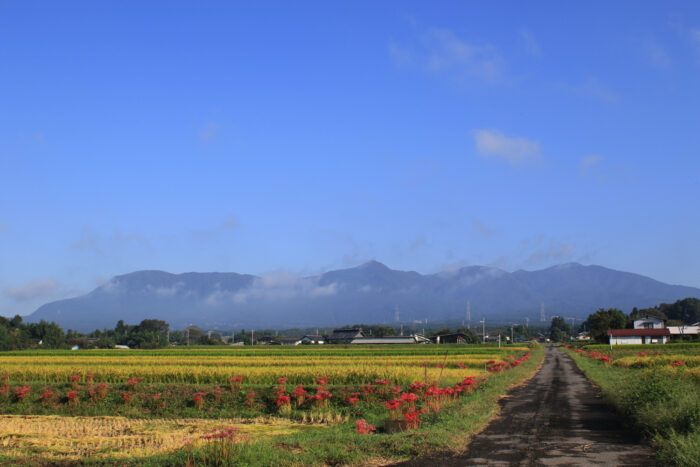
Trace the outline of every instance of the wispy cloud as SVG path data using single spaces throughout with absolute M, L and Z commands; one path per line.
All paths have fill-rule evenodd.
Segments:
M 45 280 L 37 279 L 23 285 L 13 286 L 6 287 L 3 292 L 6 296 L 18 301 L 26 301 L 36 299 L 53 297 L 59 289 L 59 285 L 56 281 L 49 279 Z
M 653 65 L 660 68 L 665 68 L 671 65 L 672 61 L 668 51 L 654 39 L 649 39 L 643 43 L 643 50 L 649 62 Z
M 235 216 L 229 216 L 223 220 L 221 224 L 221 228 L 229 230 L 235 229 L 239 227 L 239 223 Z
M 132 245 L 136 245 L 148 248 L 150 247 L 150 241 L 144 236 L 137 233 L 127 233 L 116 227 L 109 235 L 102 235 L 87 225 L 82 228 L 78 239 L 73 243 L 73 247 L 79 250 L 91 250 L 99 254 L 104 254 L 110 251 L 120 249 Z
M 580 170 L 581 174 L 585 176 L 590 172 L 591 168 L 595 166 L 600 163 L 604 158 L 600 155 L 596 154 L 587 155 L 582 157 L 579 163 Z
M 521 137 L 509 137 L 497 130 L 493 130 L 481 129 L 474 132 L 475 143 L 478 153 L 484 157 L 504 160 L 514 166 L 520 166 L 530 164 L 538 164 L 542 162 L 541 149 L 539 142 Z
M 487 226 L 482 222 L 475 218 L 472 222 L 474 229 L 480 234 L 486 237 L 490 237 L 494 235 L 495 231 Z
M 525 262 L 525 265 L 529 267 L 555 262 L 559 262 L 569 260 L 571 259 L 572 252 L 576 246 L 575 242 L 562 245 L 552 246 L 546 248 L 538 249 L 529 256 Z
M 589 77 L 584 81 L 577 84 L 561 84 L 560 87 L 574 94 L 585 97 L 592 98 L 611 104 L 617 104 L 620 100 L 620 96 L 614 92 L 599 79 L 596 77 Z
M 211 305 L 219 305 L 227 302 L 242 303 L 252 300 L 265 300 L 269 301 L 286 300 L 304 297 L 320 297 L 332 295 L 338 292 L 338 287 L 337 283 L 320 284 L 317 278 L 303 278 L 285 270 L 257 277 L 248 288 L 232 293 L 224 291 L 218 291 L 207 297 L 206 302 Z
M 542 53 L 541 47 L 539 43 L 531 32 L 525 29 L 521 29 L 519 32 L 519 36 L 522 44 L 526 52 L 531 55 L 535 57 L 541 57 Z
M 505 64 L 498 49 L 490 44 L 481 44 L 469 42 L 459 37 L 452 31 L 448 29 L 431 28 L 420 33 L 411 44 L 401 44 L 395 41 L 390 42 L 388 50 L 390 56 L 397 65 L 404 66 L 415 66 L 432 73 L 447 75 L 460 81 L 471 81 L 478 80 L 482 82 L 492 83 L 502 81 L 504 74 Z
M 220 130 L 220 125 L 216 123 L 207 123 L 199 128 L 198 133 L 198 139 L 202 142 L 210 142 L 219 134 Z

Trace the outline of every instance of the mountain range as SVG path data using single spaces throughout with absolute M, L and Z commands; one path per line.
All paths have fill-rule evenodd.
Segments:
M 86 332 L 96 329 L 113 328 L 119 319 L 134 325 L 147 318 L 161 319 L 170 323 L 172 329 L 180 329 L 192 324 L 208 329 L 323 327 L 356 323 L 381 324 L 465 320 L 468 301 L 473 324 L 483 317 L 489 322 L 522 322 L 526 316 L 534 323 L 539 321 L 542 305 L 549 320 L 552 315 L 582 318 L 602 307 L 616 307 L 628 312 L 634 307 L 647 307 L 688 297 L 700 297 L 700 289 L 663 283 L 644 276 L 593 265 L 569 263 L 534 271 L 518 270 L 510 273 L 494 267 L 474 266 L 431 274 L 394 270 L 375 260 L 353 268 L 330 271 L 317 276 L 299 277 L 289 274 L 276 274 L 261 276 L 233 273 L 191 273 L 175 274 L 153 270 L 140 271 L 118 276 L 85 295 L 47 303 L 25 318 L 32 323 L 41 320 L 54 321 L 64 328 Z

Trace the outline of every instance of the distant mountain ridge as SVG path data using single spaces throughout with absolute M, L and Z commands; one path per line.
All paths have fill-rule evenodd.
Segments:
M 352 323 L 394 323 L 397 309 L 402 322 L 464 319 L 469 300 L 473 322 L 485 316 L 487 320 L 520 321 L 526 316 L 536 323 L 542 303 L 549 318 L 553 315 L 582 318 L 601 307 L 617 307 L 629 312 L 634 307 L 647 307 L 688 297 L 700 297 L 700 289 L 663 283 L 644 276 L 600 267 L 568 263 L 540 270 L 507 272 L 494 267 L 470 266 L 455 270 L 423 275 L 413 271 L 394 270 L 375 260 L 353 268 L 330 271 L 320 275 L 301 278 L 286 274 L 259 276 L 234 273 L 191 273 L 175 274 L 153 270 L 140 271 L 118 276 L 87 294 L 78 297 L 47 303 L 25 318 L 32 322 L 42 320 L 55 321 L 64 328 L 82 331 L 114 327 L 118 320 L 136 324 L 147 317 L 167 320 L 173 328 L 182 328 L 190 324 L 217 329 L 310 327 L 315 326 L 334 326 Z

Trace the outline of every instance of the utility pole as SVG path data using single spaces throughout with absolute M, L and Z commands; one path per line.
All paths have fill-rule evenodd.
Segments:
M 513 331 L 513 326 L 511 323 L 511 346 L 514 342 Z
M 498 344 L 500 350 L 501 347 L 501 336 L 499 331 L 498 338 Z
M 466 315 L 467 321 L 467 327 L 470 331 L 471 327 L 471 315 L 470 306 L 470 302 L 468 299 L 467 304 L 467 311 Z
M 546 316 L 545 312 L 544 303 L 541 304 L 540 317 L 540 322 L 545 323 L 546 321 Z
M 188 326 L 187 331 L 187 344 L 189 347 L 190 343 L 190 326 L 192 325 Z
M 486 342 L 485 329 L 485 318 L 483 318 L 483 319 L 479 321 L 482 325 L 482 340 L 484 344 Z
M 251 345 L 254 345 L 254 331 L 255 330 L 251 329 Z

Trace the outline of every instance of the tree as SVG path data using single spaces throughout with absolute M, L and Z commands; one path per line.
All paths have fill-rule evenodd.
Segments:
M 570 326 L 566 324 L 564 318 L 555 315 L 552 319 L 549 331 L 550 339 L 555 342 L 562 342 L 567 335 L 571 336 L 572 332 Z
M 608 330 L 613 329 L 621 329 L 625 327 L 627 319 L 623 312 L 620 310 L 612 308 L 607 310 L 602 308 L 589 316 L 586 322 L 592 338 L 600 342 L 605 342 L 607 339 Z

